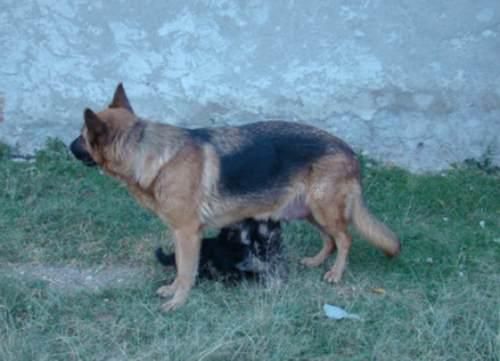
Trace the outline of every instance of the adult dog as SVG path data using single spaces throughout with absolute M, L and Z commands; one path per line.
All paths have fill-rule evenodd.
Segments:
M 308 125 L 293 122 L 275 121 L 258 122 L 236 127 L 189 129 L 145 120 L 135 114 L 123 87 L 119 83 L 110 106 L 96 113 L 89 109 L 84 110 L 84 124 L 80 136 L 71 143 L 72 154 L 87 164 L 97 164 L 108 174 L 123 181 L 138 201 L 158 215 L 172 230 L 175 243 L 177 274 L 172 284 L 158 288 L 158 294 L 164 297 L 174 296 L 162 306 L 166 310 L 174 309 L 185 303 L 197 273 L 202 230 L 206 227 L 222 227 L 248 218 L 281 220 L 306 219 L 320 230 L 324 246 L 315 256 L 302 259 L 306 266 L 319 266 L 337 248 L 335 263 L 324 277 L 328 282 L 338 282 L 342 278 L 351 244 L 348 226 L 351 222 L 366 239 L 392 257 L 400 252 L 400 243 L 394 234 L 368 211 L 363 202 L 359 163 L 350 147 L 340 139 L 324 131 Z

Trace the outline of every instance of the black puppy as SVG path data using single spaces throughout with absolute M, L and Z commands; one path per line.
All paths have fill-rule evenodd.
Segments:
M 222 228 L 217 236 L 209 238 L 203 238 L 201 247 L 199 263 L 199 276 L 210 279 L 221 279 L 227 281 L 238 281 L 244 279 L 255 279 L 267 282 L 274 279 L 281 280 L 286 276 L 286 263 L 284 259 L 280 223 L 273 221 L 257 221 L 253 219 L 247 219 L 243 221 L 227 227 Z M 168 266 L 175 266 L 175 253 L 165 254 L 160 246 L 156 251 L 156 257 L 161 264 Z

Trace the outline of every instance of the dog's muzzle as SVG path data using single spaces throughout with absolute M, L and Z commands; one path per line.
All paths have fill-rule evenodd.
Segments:
M 85 165 L 90 166 L 96 166 L 97 164 L 91 156 L 89 152 L 85 149 L 83 136 L 79 136 L 71 143 L 70 148 L 71 151 L 75 157 L 77 159 L 84 163 Z

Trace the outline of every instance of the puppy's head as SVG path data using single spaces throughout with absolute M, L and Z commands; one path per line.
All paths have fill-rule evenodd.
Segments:
M 108 162 L 113 160 L 115 148 L 113 146 L 116 142 L 120 134 L 131 127 L 137 120 L 121 82 L 116 89 L 111 103 L 107 108 L 97 113 L 87 108 L 84 112 L 84 124 L 82 128 L 80 136 L 75 139 L 70 145 L 70 149 L 74 156 L 85 164 L 90 166 L 97 165 L 105 167 Z
M 267 261 L 280 251 L 281 245 L 281 227 L 280 222 L 270 220 L 264 221 L 257 221 L 253 219 L 246 219 L 241 225 L 241 234 L 240 232 L 241 242 L 249 247 L 251 253 L 263 261 Z
M 247 271 L 258 273 L 266 273 L 274 267 L 273 262 L 281 255 L 281 227 L 279 222 L 275 222 L 270 220 L 266 221 L 257 221 L 253 219 L 247 219 L 240 223 L 240 241 L 246 248 L 246 255 L 243 261 L 238 264 L 237 268 L 242 271 Z
M 253 248 L 255 253 L 263 260 L 268 261 L 274 257 L 281 252 L 281 227 L 280 223 L 272 220 L 265 221 L 259 222 L 254 231 L 254 239 Z

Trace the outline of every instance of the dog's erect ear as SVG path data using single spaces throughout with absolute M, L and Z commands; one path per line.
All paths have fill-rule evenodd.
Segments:
M 122 83 L 119 83 L 115 91 L 112 102 L 109 106 L 109 108 L 124 108 L 131 112 L 132 113 L 134 113 L 133 109 L 131 106 Z
M 106 139 L 108 132 L 108 128 L 106 124 L 90 109 L 86 108 L 84 112 L 84 118 L 87 131 L 88 140 L 91 145 L 94 146 L 97 144 L 104 144 L 104 140 Z

